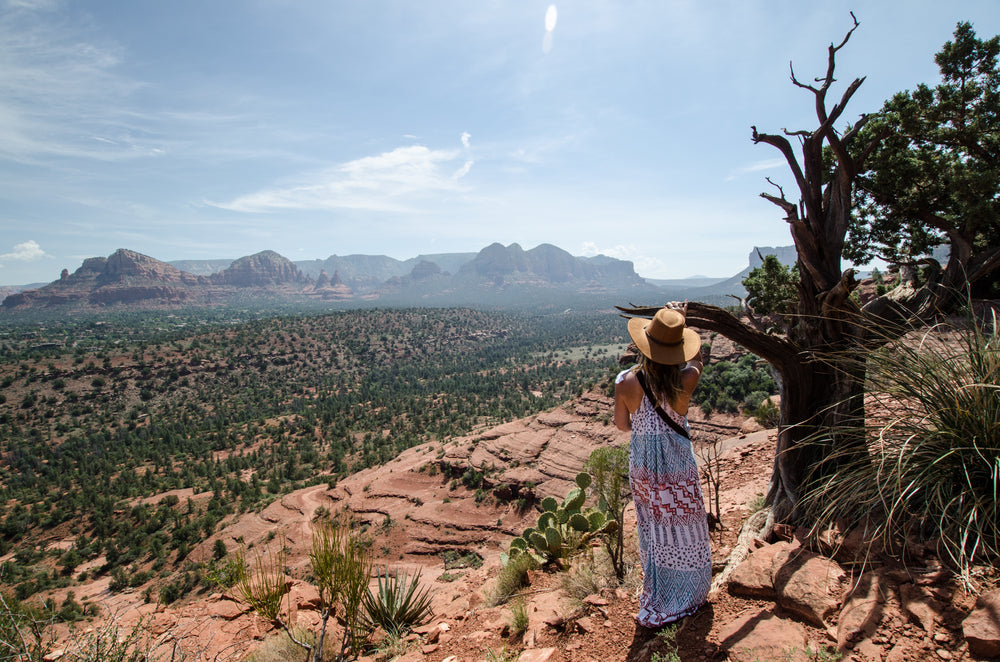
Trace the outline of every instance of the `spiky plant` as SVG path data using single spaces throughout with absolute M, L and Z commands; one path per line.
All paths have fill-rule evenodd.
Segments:
M 831 458 L 842 463 L 838 474 L 814 484 L 802 502 L 806 513 L 822 527 L 845 515 L 856 522 L 868 522 L 870 536 L 896 542 L 906 535 L 938 540 L 956 569 L 968 578 L 971 566 L 981 559 L 1000 559 L 1000 372 L 1000 345 L 994 313 L 991 326 L 970 322 L 961 328 L 947 329 L 943 327 L 909 335 L 869 355 L 865 428 L 855 431 L 867 440 L 869 457 Z
M 378 577 L 377 593 L 366 592 L 364 599 L 364 608 L 370 623 L 381 627 L 392 636 L 398 636 L 427 620 L 431 613 L 430 601 L 431 597 L 429 588 L 420 588 L 420 571 L 418 570 L 411 576 L 397 569 L 395 576 L 390 576 L 387 566 L 384 573 Z

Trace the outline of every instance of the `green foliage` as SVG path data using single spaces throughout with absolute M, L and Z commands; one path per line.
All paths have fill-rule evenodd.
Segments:
M 660 643 L 665 650 L 655 652 L 651 655 L 650 662 L 681 662 L 681 658 L 679 652 L 676 640 L 678 632 L 678 627 L 675 623 L 660 629 L 657 634 Z
M 554 497 L 547 497 L 540 502 L 543 510 L 537 521 L 536 527 L 530 527 L 511 541 L 508 552 L 501 555 L 501 564 L 506 565 L 519 556 L 530 555 L 537 564 L 560 563 L 574 555 L 595 536 L 612 534 L 619 528 L 617 520 L 607 518 L 604 512 L 593 508 L 582 511 L 586 498 L 586 489 L 591 486 L 592 478 L 588 473 L 582 472 L 575 477 L 576 487 L 572 488 L 561 504 Z
M 511 627 L 511 637 L 516 638 L 520 638 L 527 631 L 529 624 L 529 616 L 526 599 L 519 599 L 510 602 L 510 614 L 508 621 Z
M 254 555 L 252 566 L 247 563 L 244 549 L 236 553 L 240 570 L 235 587 L 242 600 L 248 604 L 251 609 L 269 621 L 280 623 L 281 601 L 287 590 L 284 578 L 284 553 L 282 545 L 278 550 Z
M 970 321 L 963 329 L 915 331 L 869 356 L 867 396 L 869 415 L 865 426 L 845 431 L 868 441 L 868 457 L 830 458 L 832 462 L 842 461 L 838 473 L 825 479 L 814 482 L 802 502 L 809 517 L 822 527 L 841 517 L 868 524 L 872 536 L 894 541 L 908 535 L 938 540 L 955 567 L 965 574 L 978 559 L 1000 559 L 1000 419 L 1000 342 L 995 317 L 987 328 Z
M 364 603 L 367 619 L 370 624 L 381 627 L 392 636 L 398 637 L 427 620 L 431 613 L 430 603 L 431 597 L 429 588 L 419 588 L 420 570 L 410 576 L 397 568 L 395 575 L 390 578 L 387 566 L 385 573 L 378 578 L 377 593 L 367 592 Z
M 752 413 L 756 421 L 766 428 L 772 428 L 777 427 L 780 421 L 780 409 L 771 399 L 764 399 L 761 403 Z
M 767 369 L 762 365 L 758 357 L 749 354 L 742 357 L 736 362 L 720 362 L 705 366 L 697 389 L 691 400 L 707 413 L 716 410 L 728 413 L 736 413 L 740 406 L 752 394 L 777 394 L 777 385 Z
M 775 255 L 765 255 L 761 266 L 754 268 L 742 282 L 747 292 L 747 303 L 757 315 L 768 315 L 787 316 L 794 312 L 798 298 L 797 285 L 799 278 L 797 266 L 788 267 L 782 264 Z
M 238 552 L 239 566 L 242 570 L 237 583 L 237 593 L 257 613 L 281 627 L 292 641 L 307 652 L 307 658 L 313 662 L 320 662 L 323 656 L 327 623 L 339 605 L 342 611 L 343 635 L 337 657 L 342 660 L 357 658 L 370 634 L 363 612 L 363 603 L 368 592 L 367 585 L 371 569 L 369 547 L 356 538 L 351 525 L 337 520 L 319 522 L 313 533 L 310 566 L 319 594 L 320 623 L 317 630 L 302 638 L 282 616 L 282 600 L 287 591 L 284 573 L 284 547 L 256 556 L 252 568 L 245 563 L 245 551 Z
M 349 653 L 351 657 L 358 657 L 370 635 L 365 618 L 364 607 L 368 592 L 367 587 L 372 565 L 369 549 L 354 533 L 351 522 L 323 521 L 314 532 L 310 562 L 314 580 L 320 593 L 322 623 L 315 645 L 311 647 L 314 661 L 319 662 L 322 657 L 327 619 L 332 616 L 337 603 L 342 607 L 344 630 L 338 658 L 343 659 Z
M 608 521 L 617 521 L 618 525 L 613 532 L 603 537 L 603 541 L 617 579 L 620 583 L 626 577 L 627 569 L 624 559 L 624 530 L 623 523 L 624 511 L 631 499 L 631 493 L 629 485 L 629 466 L 628 449 L 622 445 L 615 447 L 600 447 L 593 451 L 584 466 L 593 480 L 591 487 L 596 498 L 599 511 L 605 515 Z
M 935 88 L 922 83 L 913 90 L 895 94 L 865 128 L 857 144 L 865 146 L 870 138 L 881 138 L 865 162 L 866 170 L 858 181 L 857 206 L 844 255 L 853 261 L 863 264 L 876 254 L 892 262 L 910 262 L 940 244 L 952 243 L 952 255 L 958 258 L 964 272 L 954 277 L 998 281 L 997 272 L 978 268 L 1000 247 L 1000 161 L 997 157 L 997 147 L 1000 142 L 1000 38 L 978 39 L 970 23 L 958 23 L 952 41 L 947 42 L 935 57 L 942 79 Z M 961 289 L 961 280 L 948 284 Z
M 533 554 L 523 553 L 512 556 L 503 563 L 492 588 L 487 597 L 487 605 L 495 606 L 506 602 L 528 584 L 528 571 L 538 568 L 538 564 Z
M 0 646 L 4 659 L 10 659 L 19 662 L 39 662 L 48 651 L 48 647 L 53 638 L 49 626 L 53 619 L 37 609 L 25 605 L 13 596 L 0 592 Z

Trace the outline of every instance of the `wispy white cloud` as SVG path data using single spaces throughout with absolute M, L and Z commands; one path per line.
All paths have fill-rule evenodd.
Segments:
M 30 240 L 15 245 L 12 251 L 4 254 L 0 254 L 0 260 L 6 261 L 31 262 L 48 256 L 36 241 Z
M 274 187 L 241 196 L 229 202 L 207 202 L 213 206 L 239 212 L 265 212 L 279 210 L 302 210 L 359 209 L 402 212 L 415 210 L 412 204 L 421 196 L 428 193 L 460 192 L 465 190 L 460 181 L 472 168 L 473 160 L 468 159 L 456 170 L 449 174 L 451 164 L 462 156 L 458 150 L 439 149 L 435 150 L 422 145 L 397 148 L 391 151 L 350 161 L 289 185 Z M 468 134 L 462 134 L 464 143 Z
M 727 176 L 726 180 L 730 181 L 735 179 L 741 175 L 784 167 L 788 164 L 783 158 L 771 158 L 773 159 L 762 160 L 734 170 Z
M 125 52 L 115 43 L 108 41 L 101 43 L 87 32 L 87 26 L 42 16 L 43 10 L 54 9 L 58 3 L 41 1 L 29 2 L 23 0 L 0 7 L 0 89 L 5 90 L 0 100 L 0 157 L 24 163 L 55 157 L 91 158 L 105 160 L 154 154 L 156 147 L 149 145 L 142 125 L 146 122 L 130 109 L 129 96 L 142 85 L 119 73 Z

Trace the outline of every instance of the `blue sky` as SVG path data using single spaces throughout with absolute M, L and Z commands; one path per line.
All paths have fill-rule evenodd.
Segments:
M 752 246 L 792 243 L 778 208 L 759 198 L 767 176 L 787 184 L 786 172 L 774 149 L 750 143 L 751 124 L 768 132 L 815 127 L 811 96 L 789 84 L 789 61 L 803 80 L 824 73 L 827 45 L 844 37 L 853 7 L 861 24 L 837 62 L 840 82 L 867 75 L 846 116 L 877 110 L 892 93 L 939 79 L 933 57 L 961 20 L 970 20 L 982 38 L 1000 33 L 1000 3 L 996 0 L 847 2 L 646 0 L 539 2 L 531 0 L 371 1 L 321 0 L 0 0 L 0 284 L 48 283 L 88 258 L 126 247 L 163 260 L 230 258 L 272 248 L 294 261 L 363 252 L 405 259 L 423 253 L 476 251 L 495 241 L 530 248 L 547 241 L 580 256 L 600 253 L 631 260 L 646 277 L 729 276 L 741 269 Z

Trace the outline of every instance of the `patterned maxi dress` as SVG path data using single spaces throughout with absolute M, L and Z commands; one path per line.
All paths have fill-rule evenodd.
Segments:
M 631 418 L 632 430 L 629 455 L 630 485 L 636 507 L 641 561 L 644 575 L 638 622 L 648 628 L 657 628 L 693 613 L 705 602 L 711 584 L 711 554 L 706 512 L 695 458 L 691 441 L 673 430 L 659 415 L 647 396 L 643 396 L 642 402 Z M 685 429 L 690 430 L 686 418 L 673 411 L 667 403 L 661 403 L 662 409 Z

